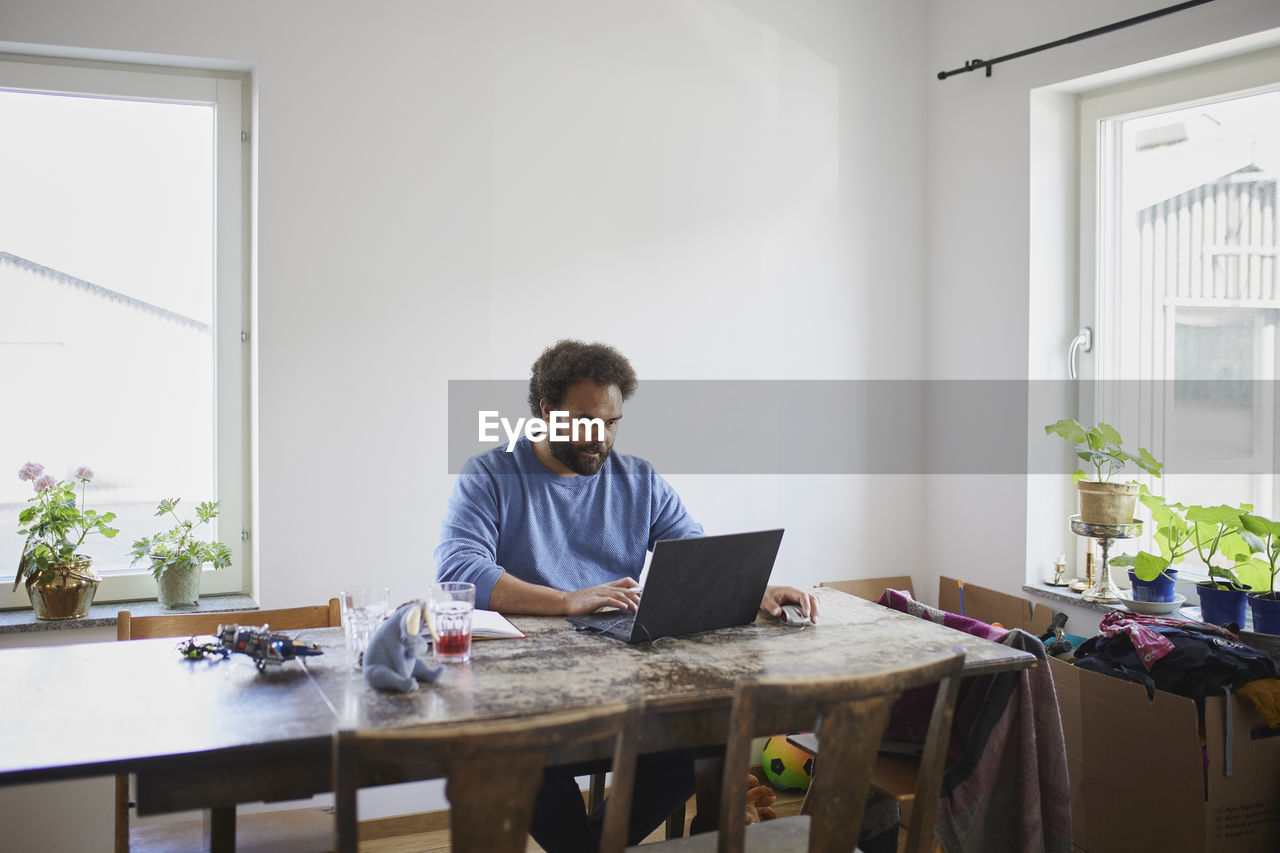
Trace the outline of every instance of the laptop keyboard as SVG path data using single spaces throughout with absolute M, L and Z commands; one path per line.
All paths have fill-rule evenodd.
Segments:
M 630 626 L 634 624 L 635 614 L 629 614 L 607 622 L 601 623 L 594 628 L 601 633 L 608 633 L 613 631 L 622 625 Z

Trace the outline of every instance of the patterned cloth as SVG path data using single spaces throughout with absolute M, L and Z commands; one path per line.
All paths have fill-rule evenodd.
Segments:
M 878 603 L 896 610 L 975 636 L 1001 643 L 1009 633 L 1007 629 L 996 627 L 984 622 L 937 609 L 916 600 L 908 592 L 888 589 L 882 595 Z
M 1280 677 L 1280 670 L 1265 652 L 1241 643 L 1231 632 L 1210 624 L 1119 613 L 1104 617 L 1102 633 L 1083 642 L 1075 651 L 1077 668 L 1144 684 L 1150 697 L 1160 690 L 1198 700 L 1208 695 L 1220 695 L 1224 689 L 1234 691 L 1248 682 Z M 1153 656 L 1150 635 L 1159 637 L 1158 656 Z M 1147 648 L 1141 648 L 1136 642 L 1147 642 Z
M 1150 671 L 1153 664 L 1174 650 L 1174 644 L 1152 626 L 1180 629 L 1188 628 L 1188 622 L 1184 620 L 1116 611 L 1112 611 L 1102 618 L 1098 633 L 1109 639 L 1123 633 L 1128 636 L 1144 666 Z M 1233 641 L 1239 640 L 1236 635 L 1218 626 L 1206 623 L 1193 623 L 1204 633 L 1219 635 Z

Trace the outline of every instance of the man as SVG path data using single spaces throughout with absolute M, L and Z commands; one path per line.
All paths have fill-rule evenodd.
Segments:
M 625 401 L 634 393 L 637 379 L 628 360 L 609 346 L 564 340 L 545 350 L 533 365 L 528 401 L 533 414 L 550 423 L 553 412 L 567 412 L 569 421 L 599 421 L 595 429 L 581 429 L 574 441 L 520 439 L 509 453 L 503 445 L 471 458 L 463 467 L 450 497 L 435 555 L 439 581 L 469 581 L 476 585 L 476 607 L 517 614 L 564 615 L 588 613 L 611 607 L 635 610 L 640 593 L 638 580 L 646 554 L 657 541 L 703 535 L 703 528 L 691 518 L 676 492 L 645 460 L 613 451 Z M 576 783 L 566 768 L 548 768 L 537 800 L 531 833 L 548 853 L 596 849 L 601 815 L 586 816 Z M 682 754 L 643 755 L 638 766 L 629 843 L 636 844 L 693 793 L 692 762 Z M 805 616 L 816 620 L 816 600 L 796 588 L 770 586 L 760 608 L 777 617 L 783 603 L 795 602 Z

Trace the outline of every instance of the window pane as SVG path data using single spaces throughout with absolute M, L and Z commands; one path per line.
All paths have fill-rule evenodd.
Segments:
M 1110 328 L 1100 330 L 1114 343 L 1117 356 L 1108 362 L 1119 378 L 1168 380 L 1164 412 L 1154 419 L 1155 437 L 1172 466 L 1161 487 L 1170 498 L 1185 503 L 1251 503 L 1268 515 L 1277 507 L 1272 463 L 1275 439 L 1275 399 L 1253 381 L 1277 379 L 1275 333 L 1280 294 L 1277 276 L 1277 175 L 1280 171 L 1280 92 L 1272 91 L 1171 109 L 1109 122 L 1117 144 L 1104 164 L 1120 197 L 1101 200 L 1103 210 L 1115 210 L 1115 219 L 1101 218 L 1109 232 L 1098 243 L 1118 246 L 1118 257 L 1102 259 L 1099 301 L 1116 307 Z M 1192 475 L 1178 470 L 1178 463 L 1204 473 Z
M 16 480 L 17 468 L 26 461 L 41 462 L 55 476 L 64 477 L 81 464 L 98 474 L 88 491 L 89 507 L 118 513 L 119 537 L 85 544 L 100 572 L 127 569 L 129 543 L 160 528 L 152 513 L 160 497 L 183 497 L 185 507 L 214 497 L 214 193 L 214 106 L 0 91 L 0 177 L 4 187 L 0 208 L 0 387 L 8 414 L 0 424 L 0 552 L 15 560 L 21 548 L 15 516 L 31 495 L 30 485 Z
M 1218 463 L 1224 467 L 1241 461 L 1240 470 L 1251 470 L 1261 445 L 1270 436 L 1257 433 L 1254 376 L 1262 335 L 1269 327 L 1261 321 L 1275 312 L 1260 309 L 1174 307 L 1173 401 L 1170 449 L 1178 459 L 1195 459 L 1200 465 Z

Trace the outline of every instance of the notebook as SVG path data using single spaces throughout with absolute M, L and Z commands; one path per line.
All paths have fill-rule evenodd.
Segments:
M 472 615 L 472 639 L 526 638 L 525 634 L 501 614 L 495 611 L 476 609 Z
M 662 638 L 751 623 L 756 617 L 784 532 L 779 529 L 657 542 L 637 611 L 610 611 L 566 617 L 580 630 L 605 634 L 628 643 L 650 642 Z

